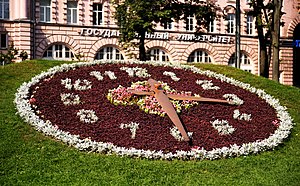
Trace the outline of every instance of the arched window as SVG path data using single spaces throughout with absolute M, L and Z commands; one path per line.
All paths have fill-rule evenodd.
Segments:
M 186 62 L 195 62 L 210 63 L 212 62 L 211 58 L 205 51 L 199 50 L 195 50 L 197 51 L 192 52 L 188 58 L 188 61 Z
M 67 46 L 61 44 L 51 45 L 45 52 L 44 51 L 43 58 L 58 59 L 70 59 L 74 57 L 74 56 L 72 52 Z
M 97 53 L 95 57 L 95 59 L 102 60 L 123 60 L 124 58 L 123 56 L 117 48 L 113 47 L 105 47 L 101 49 Z
M 156 48 L 151 49 L 150 51 L 148 51 L 147 55 L 148 53 L 148 60 L 155 61 L 169 61 L 169 58 L 167 54 L 162 49 Z
M 253 70 L 252 64 L 251 61 L 246 54 L 242 53 L 240 55 L 240 69 L 241 69 L 248 72 L 252 72 Z M 228 64 L 230 66 L 236 67 L 235 66 L 235 54 L 233 54 L 230 58 Z

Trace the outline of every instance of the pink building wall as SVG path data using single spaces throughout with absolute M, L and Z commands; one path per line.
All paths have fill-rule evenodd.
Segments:
M 125 59 L 130 59 L 129 54 L 136 57 L 138 53 L 137 49 L 125 50 L 120 44 L 116 36 L 106 37 L 97 37 L 86 34 L 80 34 L 82 29 L 90 29 L 109 30 L 112 34 L 117 28 L 113 19 L 113 7 L 108 0 L 78 0 L 77 8 L 78 12 L 78 24 L 67 24 L 67 0 L 51 0 L 51 21 L 48 23 L 40 22 L 40 0 L 35 0 L 35 18 L 36 22 L 31 21 L 33 16 L 31 10 L 33 1 L 23 0 L 10 0 L 10 15 L 9 19 L 0 19 L 0 33 L 7 33 L 8 37 L 8 42 L 13 42 L 16 47 L 27 52 L 30 58 L 43 58 L 43 55 L 50 46 L 57 44 L 61 44 L 70 48 L 74 54 L 84 54 L 84 60 L 93 60 L 100 49 L 107 46 L 111 46 L 117 48 L 123 55 Z M 172 30 L 166 30 L 160 25 L 157 26 L 157 33 L 168 33 L 168 39 L 149 39 L 146 43 L 146 49 L 161 48 L 169 57 L 171 62 L 186 62 L 191 53 L 196 50 L 204 50 L 212 59 L 212 63 L 218 64 L 227 65 L 230 58 L 235 53 L 234 34 L 227 34 L 222 11 L 226 5 L 230 5 L 235 6 L 235 0 L 219 0 L 215 3 L 220 5 L 220 10 L 216 13 L 220 16 L 216 24 L 216 31 L 208 34 L 214 36 L 222 36 L 230 38 L 230 42 L 202 42 L 191 40 L 184 41 L 176 39 L 181 34 L 193 35 L 193 32 L 186 32 L 184 20 L 174 24 Z M 257 37 L 255 31 L 253 35 L 246 35 L 246 18 L 245 13 L 251 9 L 245 0 L 241 0 L 241 51 L 251 59 L 252 71 L 253 74 L 258 74 L 259 68 L 259 60 L 258 56 L 259 50 Z M 283 10 L 286 14 L 283 16 L 284 26 L 281 30 L 281 37 L 291 44 L 293 40 L 293 36 L 295 28 L 300 22 L 300 17 L 298 13 L 298 0 L 290 0 L 284 1 Z M 280 56 L 281 61 L 280 68 L 282 72 L 282 83 L 289 85 L 293 84 L 293 47 L 285 45 L 281 47 Z M 100 26 L 93 26 L 93 3 L 103 3 L 103 24 Z M 5 52 L 3 48 L 0 51 Z

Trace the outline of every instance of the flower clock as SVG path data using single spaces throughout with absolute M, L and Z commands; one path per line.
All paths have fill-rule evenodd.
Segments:
M 15 102 L 19 115 L 39 131 L 58 139 L 81 150 L 125 156 L 155 159 L 198 159 L 213 159 L 253 154 L 266 150 L 272 150 L 287 138 L 293 125 L 292 119 L 284 107 L 280 105 L 279 101 L 261 90 L 223 75 L 189 66 L 157 62 L 121 61 L 95 61 L 61 65 L 50 69 L 33 78 L 30 82 L 25 83 L 17 90 Z

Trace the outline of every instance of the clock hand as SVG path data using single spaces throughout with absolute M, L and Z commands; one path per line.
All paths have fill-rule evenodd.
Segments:
M 181 134 L 184 139 L 184 141 L 190 141 L 190 139 L 188 136 L 186 131 L 177 114 L 177 113 L 174 108 L 167 95 L 166 95 L 162 92 L 164 91 L 158 90 L 154 95 L 157 100 L 162 107 L 163 109 L 167 114 L 171 120 L 175 125 Z
M 167 95 L 170 99 L 179 100 L 189 100 L 194 101 L 209 102 L 224 103 L 230 104 L 229 103 L 227 100 L 217 99 L 209 98 L 201 97 L 191 96 L 183 95 L 167 94 Z
M 192 96 L 179 95 L 167 94 L 168 97 L 172 99 L 179 100 L 190 100 L 195 101 L 210 102 L 225 103 L 229 104 L 230 103 L 226 100 L 217 99 L 209 98 L 200 97 Z M 155 91 L 154 89 L 157 89 L 160 85 L 161 84 L 157 81 L 153 79 L 149 79 L 148 82 L 148 83 L 151 87 L 152 90 Z
M 148 82 L 152 89 L 154 93 L 154 96 L 167 114 L 171 120 L 175 125 L 181 134 L 184 139 L 184 141 L 190 141 L 190 139 L 188 136 L 186 131 L 177 114 L 177 113 L 174 108 L 167 95 L 165 94 L 160 85 L 159 82 L 156 81 L 152 79 L 149 79 Z
M 148 95 L 153 96 L 154 94 L 154 92 L 141 91 L 137 90 L 129 90 L 131 89 L 127 90 L 131 93 L 138 95 Z

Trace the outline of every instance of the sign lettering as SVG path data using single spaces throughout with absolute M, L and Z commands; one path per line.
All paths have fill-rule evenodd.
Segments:
M 189 41 L 202 42 L 223 43 L 229 43 L 231 42 L 231 38 L 230 36 L 210 35 L 197 35 L 190 33 L 192 34 L 179 34 L 175 36 L 174 39 L 180 41 Z M 81 28 L 81 30 L 79 30 L 79 34 L 83 36 L 87 36 L 105 38 L 119 37 L 121 33 L 117 30 L 102 29 L 86 28 Z M 170 33 L 166 32 L 155 32 L 153 33 L 146 33 L 145 38 L 147 39 L 151 39 L 168 40 L 172 38 L 174 38 L 170 37 Z M 297 42 L 297 46 L 300 47 L 300 39 L 299 42 Z M 139 36 L 137 33 L 136 35 L 137 39 Z M 296 42 L 297 41 L 299 40 L 294 41 Z

